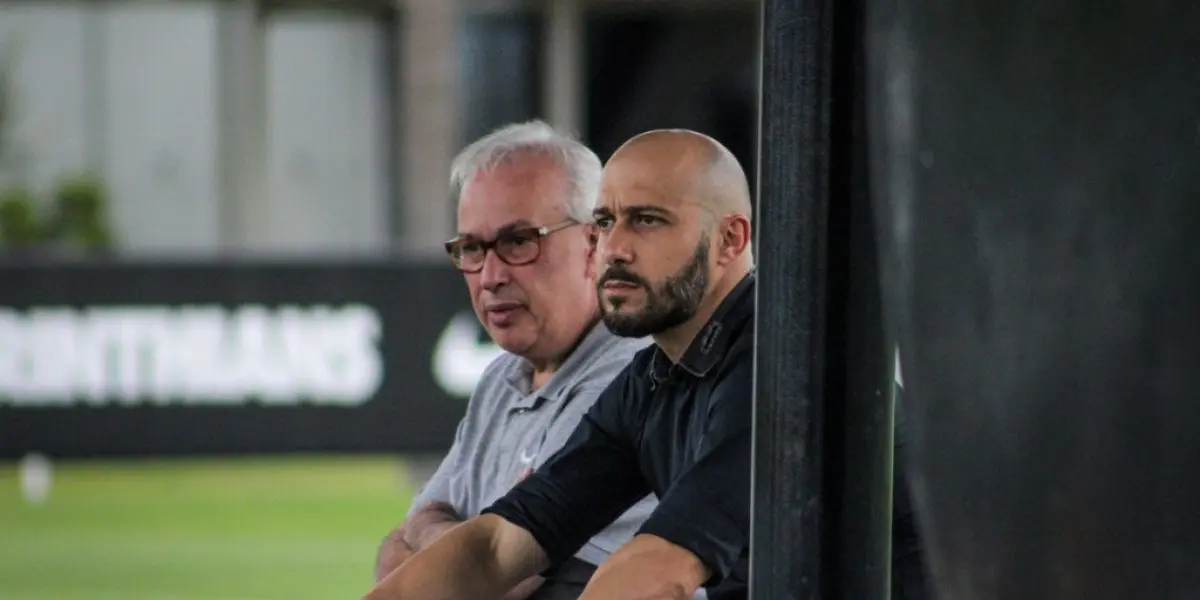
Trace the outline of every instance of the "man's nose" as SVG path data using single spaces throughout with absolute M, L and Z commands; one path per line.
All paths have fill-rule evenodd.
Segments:
M 483 288 L 493 292 L 504 284 L 508 283 L 510 274 L 510 267 L 497 256 L 494 250 L 487 252 L 483 260 L 483 264 L 480 274 L 480 283 Z
M 603 265 L 608 265 L 616 263 L 631 263 L 633 259 L 633 250 L 628 236 L 618 228 L 614 227 L 600 236 L 597 243 L 598 254 Z

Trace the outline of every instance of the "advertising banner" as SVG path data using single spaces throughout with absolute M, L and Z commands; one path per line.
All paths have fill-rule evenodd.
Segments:
M 35 451 L 55 456 L 214 454 L 304 451 L 370 452 L 433 451 L 448 448 L 470 392 L 485 366 L 499 353 L 475 320 L 462 276 L 447 265 L 379 262 L 262 263 L 121 263 L 32 266 L 0 265 L 0 456 L 12 457 Z

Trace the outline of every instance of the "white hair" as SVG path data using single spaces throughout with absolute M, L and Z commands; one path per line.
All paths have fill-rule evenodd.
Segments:
M 602 164 L 597 155 L 575 138 L 560 132 L 538 119 L 526 122 L 508 125 L 498 129 L 468 145 L 451 162 L 450 189 L 459 203 L 464 186 L 481 172 L 490 170 L 520 154 L 533 153 L 549 157 L 566 174 L 572 193 L 563 201 L 567 217 L 582 223 L 590 222 L 599 192 Z

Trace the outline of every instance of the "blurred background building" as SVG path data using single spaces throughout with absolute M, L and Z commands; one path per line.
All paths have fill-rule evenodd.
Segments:
M 454 204 L 447 190 L 449 160 L 464 144 L 503 124 L 537 117 L 576 133 L 604 159 L 629 136 L 651 128 L 688 127 L 724 141 L 754 177 L 759 36 L 758 3 L 750 0 L 112 0 L 8 0 L 0 5 L 0 598 L 7 600 L 295 600 L 357 597 L 369 587 L 376 545 L 404 515 L 416 488 L 449 445 L 475 379 L 497 352 L 477 325 L 462 282 L 440 250 L 454 230 Z
M 66 177 L 86 172 L 98 176 L 109 192 L 112 240 L 120 254 L 205 256 L 255 254 L 365 254 L 434 252 L 454 228 L 445 182 L 449 158 L 466 142 L 503 123 L 537 117 L 576 132 L 604 158 L 628 136 L 653 127 L 689 127 L 710 133 L 730 146 L 752 172 L 757 78 L 757 3 L 747 0 L 473 0 L 251 1 L 69 2 L 16 0 L 0 7 L 0 55 L 9 84 L 4 126 L 5 180 L 47 192 Z

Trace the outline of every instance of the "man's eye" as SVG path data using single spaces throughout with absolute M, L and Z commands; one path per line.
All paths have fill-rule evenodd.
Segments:
M 522 235 L 514 235 L 512 236 L 507 236 L 499 240 L 500 244 L 510 247 L 518 247 L 534 241 L 532 236 Z
M 661 222 L 660 218 L 650 215 L 638 215 L 634 218 L 635 224 L 645 226 L 655 225 Z
M 459 246 L 460 253 L 467 254 L 476 253 L 481 250 L 481 246 L 477 243 L 472 242 L 470 243 L 464 243 Z
M 596 217 L 594 220 L 596 227 L 600 229 L 607 229 L 611 226 L 612 222 L 612 218 L 606 216 L 604 217 Z

